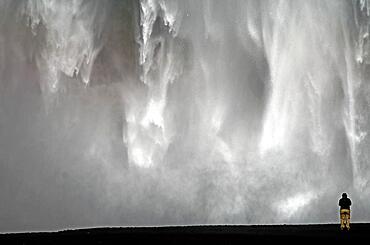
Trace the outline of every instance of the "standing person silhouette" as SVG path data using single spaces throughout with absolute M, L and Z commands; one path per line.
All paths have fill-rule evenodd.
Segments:
M 340 227 L 342 231 L 346 226 L 347 230 L 351 229 L 350 228 L 350 212 L 351 200 L 348 198 L 346 193 L 344 193 L 343 192 L 342 197 L 339 201 L 340 211 L 341 226 Z

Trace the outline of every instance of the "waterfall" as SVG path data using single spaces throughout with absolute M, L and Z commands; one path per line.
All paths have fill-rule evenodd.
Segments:
M 68 2 L 52 0 L 3 0 L 0 5 L 0 192 L 6 203 L 0 207 L 0 215 L 8 221 L 0 225 L 0 231 L 110 225 L 243 224 L 337 222 L 337 200 L 344 191 L 353 199 L 354 221 L 369 221 L 370 176 L 369 125 L 370 117 L 369 54 L 370 2 L 366 0 L 227 0 L 133 0 L 121 1 L 75 0 Z

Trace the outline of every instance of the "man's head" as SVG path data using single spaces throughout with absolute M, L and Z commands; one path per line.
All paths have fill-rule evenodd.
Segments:
M 346 198 L 347 196 L 346 192 L 345 194 L 344 192 L 342 195 L 343 198 Z

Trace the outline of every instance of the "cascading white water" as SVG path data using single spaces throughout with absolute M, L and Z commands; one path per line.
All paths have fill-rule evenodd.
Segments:
M 156 161 L 162 161 L 168 146 L 171 135 L 168 129 L 168 125 L 165 121 L 164 111 L 167 103 L 167 86 L 174 81 L 178 75 L 179 65 L 175 60 L 175 48 L 171 40 L 175 35 L 175 28 L 174 23 L 176 16 L 176 12 L 173 14 L 167 12 L 167 8 L 164 2 L 158 2 L 149 0 L 140 2 L 140 26 L 141 30 L 139 38 L 139 63 L 142 68 L 140 79 L 147 87 L 147 95 L 142 98 L 145 101 L 143 107 L 132 110 L 129 109 L 126 113 L 127 123 L 127 135 L 124 139 L 128 149 L 128 154 L 129 162 L 143 166 L 150 167 Z M 158 13 L 163 10 L 163 24 L 166 28 L 164 35 L 157 35 L 153 33 L 154 24 L 159 17 Z M 134 105 L 128 105 L 129 107 Z
M 81 74 L 81 80 L 86 84 L 88 84 L 92 66 L 100 48 L 98 42 L 102 32 L 101 19 L 105 18 L 104 8 L 99 1 L 92 1 L 85 3 L 81 0 L 77 0 L 68 5 L 64 4 L 59 1 L 29 1 L 24 3 L 24 11 L 20 14 L 29 18 L 29 24 L 32 29 L 34 35 L 42 35 L 41 30 L 37 30 L 41 24 L 45 29 L 45 47 L 41 52 L 38 60 L 38 65 L 43 77 L 42 80 L 47 85 L 42 85 L 43 90 L 54 92 L 58 89 L 61 72 L 70 77 L 76 76 Z M 100 15 L 97 16 L 98 10 Z
M 370 176 L 368 124 L 370 120 L 369 51 L 370 3 L 366 0 L 343 1 L 257 0 L 208 0 L 196 1 L 186 0 L 74 1 L 67 3 L 62 1 L 6 0 L 0 3 L 0 192 L 5 202 L 0 208 L 0 218 L 8 221 L 0 224 L 0 230 L 49 229 L 74 226 L 236 223 L 337 222 L 337 200 L 345 190 L 353 200 L 354 220 L 369 221 Z

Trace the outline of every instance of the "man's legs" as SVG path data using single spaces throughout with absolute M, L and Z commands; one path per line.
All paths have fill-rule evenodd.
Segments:
M 349 224 L 350 222 L 350 210 L 345 209 L 341 209 L 343 210 L 340 210 L 341 225 L 340 227 L 342 231 L 345 228 L 347 228 L 348 231 L 350 228 Z

